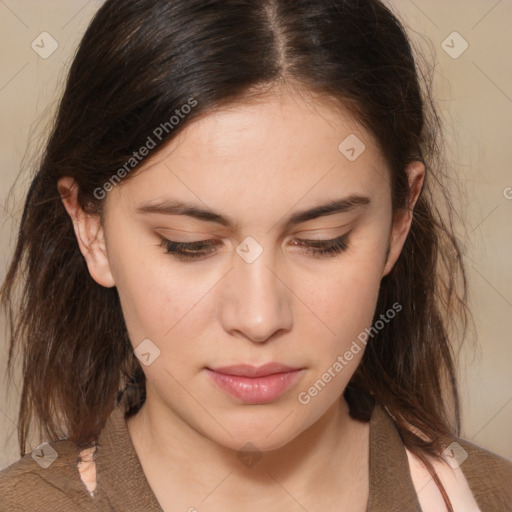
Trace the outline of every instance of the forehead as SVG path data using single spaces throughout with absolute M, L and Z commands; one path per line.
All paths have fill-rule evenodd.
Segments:
M 381 159 L 372 136 L 357 122 L 345 106 L 310 95 L 294 91 L 280 91 L 245 103 L 241 102 L 211 111 L 191 123 L 174 139 L 167 146 L 167 150 L 172 153 L 174 161 L 192 156 L 198 158 L 227 164 L 250 158 L 253 166 L 259 162 L 261 166 L 274 167 L 270 162 L 277 162 L 280 167 L 284 157 L 292 166 L 307 158 L 308 162 L 315 159 L 320 161 L 330 157 L 334 164 L 344 154 L 340 150 L 340 144 L 349 136 L 357 136 L 373 160 Z
M 238 212 L 254 209 L 275 210 L 274 215 L 300 201 L 303 207 L 317 203 L 319 199 L 334 199 L 351 194 L 372 195 L 388 186 L 387 172 L 383 158 L 373 138 L 351 115 L 347 109 L 298 93 L 287 92 L 245 103 L 239 103 L 213 111 L 192 122 L 157 154 L 150 157 L 120 189 L 126 189 L 122 195 L 132 203 L 171 196 L 201 203 L 236 218 Z

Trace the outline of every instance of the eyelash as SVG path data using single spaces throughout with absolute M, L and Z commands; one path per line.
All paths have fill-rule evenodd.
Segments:
M 160 246 L 165 248 L 165 253 L 170 254 L 176 258 L 183 261 L 195 261 L 214 253 L 214 250 L 206 252 L 197 249 L 208 247 L 213 247 L 221 243 L 214 240 L 207 240 L 188 243 L 172 241 L 162 237 Z M 348 237 L 350 232 L 334 239 L 326 240 L 317 240 L 297 239 L 296 241 L 307 245 L 305 252 L 315 257 L 333 257 L 343 252 L 348 249 Z

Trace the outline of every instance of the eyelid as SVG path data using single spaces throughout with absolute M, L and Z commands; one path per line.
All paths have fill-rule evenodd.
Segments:
M 304 239 L 315 240 L 317 236 L 320 236 L 319 241 L 327 241 L 335 239 L 345 235 L 347 235 L 351 232 L 353 228 L 348 230 L 344 233 L 334 234 L 330 232 L 332 232 L 343 228 L 347 228 L 351 223 L 346 223 L 341 225 L 330 227 L 332 226 L 312 229 L 304 229 L 298 232 L 293 232 L 295 233 L 289 236 L 292 238 L 299 238 Z
M 331 241 L 339 238 L 343 236 L 347 236 L 350 232 L 349 230 L 348 232 L 337 235 L 323 236 L 325 235 L 319 234 L 299 234 L 292 237 L 290 238 L 295 239 L 299 239 L 311 241 L 320 241 L 318 242 L 327 241 Z M 320 237 L 317 236 L 320 235 Z
M 153 229 L 169 232 L 176 232 L 189 234 L 194 237 L 190 242 L 196 242 L 198 236 L 203 236 L 207 237 L 203 241 L 219 238 L 224 238 L 224 236 L 217 236 L 217 234 L 209 232 L 204 232 L 197 230 L 190 231 L 181 229 L 158 226 Z M 312 235 L 310 233 L 318 232 L 322 234 L 329 230 L 334 230 L 343 228 L 351 224 L 351 222 L 347 222 L 336 226 L 322 227 L 311 229 L 305 229 L 296 232 L 288 236 L 301 238 Z M 325 239 L 326 240 L 336 238 L 342 235 L 334 235 Z M 182 243 L 189 243 L 186 241 L 179 241 Z
M 216 236 L 212 236 L 210 232 L 204 232 L 200 230 L 189 230 L 174 228 L 166 227 L 162 226 L 158 226 L 153 229 L 158 230 L 160 230 L 170 232 L 176 232 L 189 234 L 193 236 L 203 235 L 207 237 L 214 238 L 216 238 Z

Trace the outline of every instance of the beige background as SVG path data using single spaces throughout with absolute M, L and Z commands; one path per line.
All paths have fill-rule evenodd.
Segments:
M 512 460 L 512 173 L 511 169 L 512 97 L 512 68 L 509 63 L 512 52 L 512 2 L 491 0 L 389 0 L 389 4 L 402 18 L 415 42 L 434 51 L 436 97 L 446 125 L 446 137 L 450 162 L 453 166 L 453 180 L 466 188 L 467 198 L 463 203 L 467 234 L 461 227 L 457 233 L 464 245 L 470 290 L 470 301 L 476 324 L 479 345 L 477 351 L 466 350 L 461 359 L 460 369 L 463 406 L 463 437 Z M 0 279 L 4 277 L 22 207 L 22 194 L 28 182 L 25 174 L 18 186 L 16 196 L 8 198 L 8 192 L 20 169 L 30 167 L 31 158 L 37 156 L 40 136 L 56 104 L 66 71 L 77 44 L 90 19 L 101 3 L 96 0 L 1 0 L 0 5 L 0 170 Z M 16 427 L 19 381 L 7 397 L 4 379 L 0 383 L 0 468 L 18 459 Z M 455 60 L 442 49 L 442 43 L 455 30 L 470 44 L 468 50 Z M 58 43 L 58 48 L 48 59 L 42 59 L 30 45 L 43 32 L 49 32 Z M 2 322 L 0 333 L 0 375 L 4 376 L 7 348 Z M 452 36 L 447 42 L 456 50 L 460 48 L 461 41 Z

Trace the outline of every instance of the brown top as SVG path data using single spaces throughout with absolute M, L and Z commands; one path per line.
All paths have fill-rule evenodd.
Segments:
M 77 466 L 80 451 L 68 439 L 48 443 L 56 452 L 57 457 L 46 469 L 36 462 L 38 453 L 43 456 L 42 450 L 35 450 L 0 472 L 0 512 L 34 511 L 41 512 L 108 512 L 150 512 L 162 510 L 146 478 L 128 433 L 122 407 L 117 405 L 108 419 L 100 435 L 96 456 L 97 487 L 92 497 L 81 478 Z M 412 480 L 405 449 L 393 420 L 382 406 L 375 404 L 370 422 L 370 492 L 367 512 L 422 512 Z M 468 457 L 460 466 L 481 512 L 512 512 L 512 462 L 463 439 L 456 440 L 467 451 Z M 44 457 L 54 452 L 44 449 Z

